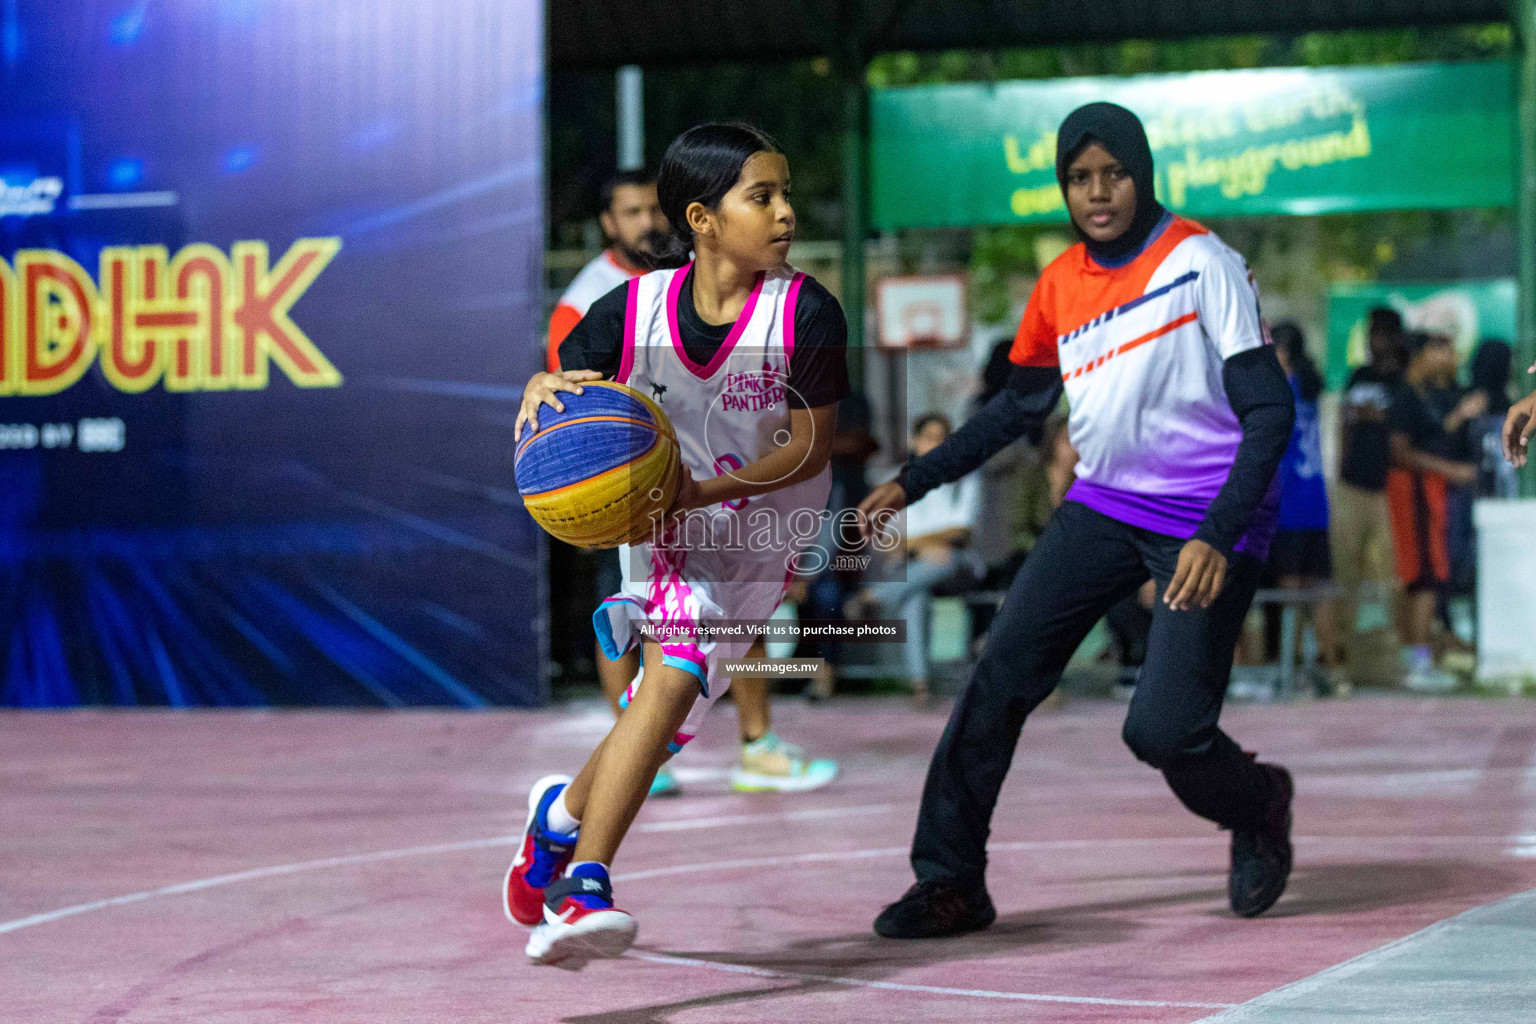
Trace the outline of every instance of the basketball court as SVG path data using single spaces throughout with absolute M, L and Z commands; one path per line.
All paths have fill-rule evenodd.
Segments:
M 1297 866 L 1284 899 L 1261 919 L 1235 920 L 1225 905 L 1226 836 L 1180 810 L 1157 776 L 1119 744 L 1120 705 L 1083 698 L 1031 718 L 995 820 L 989 883 L 1000 917 L 989 931 L 956 939 L 898 943 L 870 933 L 872 916 L 912 880 L 904 857 L 924 771 L 945 716 L 894 702 L 779 703 L 779 730 L 843 761 L 843 777 L 822 791 L 796 797 L 734 794 L 727 786 L 734 717 L 724 708 L 677 763 L 686 794 L 647 805 L 614 870 L 620 904 L 640 917 L 640 941 L 625 960 L 593 963 L 580 976 L 524 962 L 525 931 L 504 919 L 496 898 L 530 783 L 546 771 L 575 767 L 610 721 L 597 703 L 518 713 L 77 712 L 0 715 L 5 888 L 0 890 L 1 1020 L 45 1022 L 552 1021 L 634 1024 L 793 1020 L 1151 1022 L 1527 1021 L 1536 939 L 1536 726 L 1505 702 L 1366 696 L 1347 702 L 1230 709 L 1223 722 L 1242 743 L 1292 767 L 1297 779 Z

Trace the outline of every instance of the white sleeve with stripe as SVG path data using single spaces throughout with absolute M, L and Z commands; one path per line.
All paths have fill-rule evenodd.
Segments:
M 1256 286 L 1243 258 L 1235 251 L 1213 238 L 1196 287 L 1196 302 L 1201 324 L 1222 360 L 1265 344 L 1265 338 L 1260 319 Z

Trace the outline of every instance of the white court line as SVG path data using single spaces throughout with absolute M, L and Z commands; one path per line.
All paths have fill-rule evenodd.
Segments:
M 849 807 L 809 809 L 773 815 L 741 815 L 696 819 L 683 818 L 645 823 L 635 826 L 634 831 L 650 833 L 688 830 L 719 827 L 728 825 L 757 823 L 766 820 L 800 821 L 887 813 L 899 809 L 897 804 L 878 804 Z
M 769 969 L 668 955 L 631 951 L 626 957 L 655 963 L 694 967 L 771 979 L 811 981 L 849 986 L 908 992 L 1021 1001 L 1134 1007 L 1224 1009 L 1232 1007 L 1231 1003 L 1218 1003 L 1121 999 L 1102 997 L 1070 996 L 931 986 Z
M 364 853 L 258 868 L 199 879 L 66 907 L 0 923 L 0 935 L 78 915 L 155 898 L 200 891 L 236 883 L 303 872 L 414 857 L 515 845 L 522 836 L 512 835 Z M 630 881 L 676 874 L 901 855 L 908 853 L 907 846 L 862 850 L 815 853 L 704 863 L 691 863 L 616 875 L 613 881 Z M 988 844 L 989 852 L 1032 851 L 1182 845 L 1202 845 L 1227 841 L 1222 835 L 1203 837 L 1184 837 L 1026 841 Z M 1377 837 L 1299 836 L 1292 839 L 1296 843 L 1441 844 L 1463 845 L 1469 842 L 1508 844 L 1511 836 L 1389 836 Z M 875 813 L 891 805 L 866 805 L 843 808 L 831 808 L 758 816 L 725 816 L 693 820 L 685 827 L 706 828 L 753 822 L 776 821 Z M 635 832 L 670 831 L 680 826 L 675 821 L 637 824 Z
M 0 934 L 15 931 L 65 918 L 116 906 L 140 902 L 154 898 L 204 890 L 240 882 L 307 871 L 418 856 L 453 852 L 514 844 L 521 837 L 495 837 L 486 839 L 382 851 L 279 865 L 214 876 L 72 906 L 0 923 Z
M 1312 994 L 1318 990 L 1377 966 L 1438 937 L 1440 933 L 1457 928 L 1462 919 L 1498 904 L 1483 904 L 1432 924 L 1420 930 L 1335 965 L 1308 977 L 1265 993 L 1253 999 L 1202 1019 L 1194 1024 L 1232 1024 L 1259 1019 L 1266 1010 Z M 1531 902 L 1536 899 L 1536 889 L 1505 898 L 1504 902 Z
M 236 883 L 302 872 L 421 856 L 514 845 L 522 839 L 520 834 L 343 856 L 252 869 L 195 880 L 66 907 L 0 923 L 0 934 L 19 930 L 86 913 L 160 897 L 204 890 Z M 635 826 L 634 831 L 645 833 L 722 827 L 742 824 L 881 813 L 893 809 L 893 804 L 814 809 L 767 815 L 739 815 L 642 823 Z

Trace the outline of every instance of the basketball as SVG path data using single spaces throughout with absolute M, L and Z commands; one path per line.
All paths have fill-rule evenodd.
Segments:
M 673 502 L 680 480 L 680 458 L 675 434 L 662 409 L 639 392 L 623 384 L 601 381 L 582 384 L 583 394 L 562 393 L 563 413 L 545 405 L 539 409 L 539 429 L 524 439 L 516 449 L 514 465 L 518 490 L 531 516 L 551 535 L 576 547 L 608 548 L 645 539 L 654 519 Z

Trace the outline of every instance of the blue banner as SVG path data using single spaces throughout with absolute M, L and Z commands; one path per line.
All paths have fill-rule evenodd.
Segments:
M 538 0 L 15 0 L 0 5 L 0 705 L 534 705 L 546 698 L 542 536 L 521 508 L 511 478 L 512 427 L 522 383 L 538 368 L 542 227 L 542 7 Z

